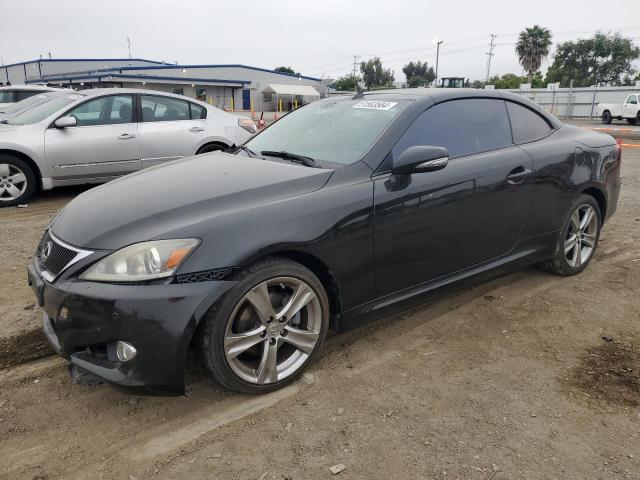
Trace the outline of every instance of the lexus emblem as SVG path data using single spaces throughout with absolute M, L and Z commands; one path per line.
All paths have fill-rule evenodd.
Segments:
M 48 241 L 45 245 L 42 250 L 41 255 L 42 260 L 46 262 L 46 261 L 49 257 L 51 255 L 52 247 L 52 242 Z

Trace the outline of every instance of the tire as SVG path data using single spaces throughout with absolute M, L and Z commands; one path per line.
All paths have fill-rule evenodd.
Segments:
M 247 268 L 236 277 L 238 284 L 213 305 L 202 321 L 196 342 L 201 360 L 206 371 L 225 388 L 241 393 L 258 394 L 271 392 L 292 383 L 316 357 L 324 341 L 329 326 L 329 303 L 324 287 L 315 275 L 302 265 L 284 258 L 270 257 Z M 283 319 L 279 316 L 292 311 L 293 317 Z M 290 303 L 294 295 L 298 300 Z M 262 302 L 267 297 L 269 303 Z
M 552 257 L 540 265 L 543 269 L 554 274 L 566 276 L 576 275 L 585 269 L 593 257 L 597 248 L 602 222 L 600 207 L 596 200 L 591 195 L 581 194 L 574 200 L 565 217 L 558 237 L 555 243 Z M 590 221 L 584 216 L 591 213 Z M 572 242 L 572 237 L 578 241 Z M 571 249 L 566 249 L 573 245 Z
M 636 125 L 637 122 L 638 124 L 638 119 L 636 118 L 629 118 L 627 119 L 626 119 L 628 124 L 631 125 Z
M 0 154 L 0 207 L 9 207 L 27 203 L 35 193 L 37 185 L 37 179 L 35 174 L 30 165 L 20 158 L 10 155 L 4 154 Z
M 608 111 L 604 111 L 602 114 L 601 121 L 602 119 L 602 123 L 607 125 L 612 123 L 612 117 L 610 112 Z
M 196 155 L 213 152 L 216 151 L 222 151 L 227 150 L 227 146 L 221 144 L 211 143 L 212 144 L 207 144 L 203 146 L 197 151 Z

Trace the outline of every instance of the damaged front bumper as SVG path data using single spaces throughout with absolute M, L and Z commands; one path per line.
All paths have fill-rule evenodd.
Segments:
M 178 284 L 170 283 L 151 285 L 119 285 L 82 281 L 72 278 L 61 279 L 51 283 L 42 278 L 33 263 L 28 268 L 28 279 L 43 310 L 43 331 L 54 350 L 74 365 L 118 386 L 130 387 L 156 394 L 184 394 L 186 356 L 191 339 L 200 321 L 212 304 L 236 283 L 231 281 L 208 281 Z M 116 350 L 117 342 L 126 342 L 135 348 L 135 356 L 128 361 L 119 360 Z

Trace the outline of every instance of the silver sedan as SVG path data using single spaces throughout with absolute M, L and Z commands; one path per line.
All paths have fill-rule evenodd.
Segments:
M 105 182 L 124 174 L 183 157 L 227 148 L 244 143 L 257 130 L 252 120 L 238 117 L 202 102 L 182 96 L 148 90 L 115 88 L 78 91 L 56 96 L 21 113 L 0 124 L 0 206 L 9 206 L 26 203 L 38 188 L 45 190 L 60 186 Z

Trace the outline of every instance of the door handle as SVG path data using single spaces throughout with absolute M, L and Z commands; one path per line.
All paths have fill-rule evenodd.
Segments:
M 506 178 L 508 183 L 515 185 L 518 184 L 523 183 L 527 176 L 529 176 L 533 171 L 520 166 L 515 168 L 508 174 Z
M 204 131 L 205 129 L 201 127 L 193 127 L 189 129 L 189 132 L 196 133 Z
M 133 139 L 135 136 L 134 134 L 126 133 L 125 133 L 118 136 L 118 139 L 123 140 Z

